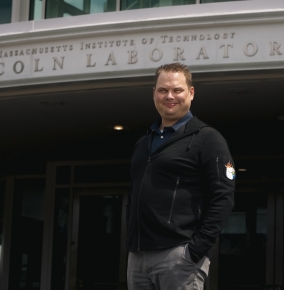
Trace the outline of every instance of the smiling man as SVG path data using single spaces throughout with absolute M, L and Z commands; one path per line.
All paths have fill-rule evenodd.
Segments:
M 195 289 L 202 290 L 209 271 L 210 259 L 210 250 L 226 223 L 234 205 L 235 175 L 234 164 L 226 141 L 218 131 L 193 116 L 190 111 L 191 103 L 194 97 L 194 90 L 191 73 L 185 65 L 178 63 L 173 63 L 160 66 L 156 71 L 156 85 L 153 89 L 154 104 L 161 117 L 150 127 L 146 134 L 135 145 L 131 163 L 131 187 L 126 208 L 127 246 L 129 252 L 127 274 L 128 290 L 190 290 Z

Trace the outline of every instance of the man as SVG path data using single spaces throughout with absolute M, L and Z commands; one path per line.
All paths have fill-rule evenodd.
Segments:
M 190 111 L 191 103 L 194 97 L 194 89 L 190 72 L 185 64 L 173 63 L 160 66 L 156 72 L 156 85 L 153 89 L 154 104 L 161 117 L 151 127 L 147 134 L 138 141 L 135 146 L 131 164 L 131 188 L 126 209 L 127 239 L 127 245 L 129 253 L 127 274 L 128 290 L 180 290 L 203 289 L 205 280 L 208 275 L 210 260 L 210 250 L 226 223 L 233 207 L 234 202 L 235 174 L 233 161 L 226 142 L 220 133 L 192 115 Z

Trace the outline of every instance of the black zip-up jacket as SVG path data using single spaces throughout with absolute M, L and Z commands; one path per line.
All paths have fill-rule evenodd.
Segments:
M 136 143 L 131 162 L 131 186 L 126 209 L 126 215 L 127 237 L 126 244 L 129 251 L 164 249 L 188 243 L 188 249 L 196 261 L 207 255 L 226 223 L 232 210 L 234 203 L 235 177 L 234 164 L 226 141 L 218 131 L 194 117 L 179 129 L 160 147 L 152 155 L 150 154 L 151 142 L 153 133 L 149 132 Z

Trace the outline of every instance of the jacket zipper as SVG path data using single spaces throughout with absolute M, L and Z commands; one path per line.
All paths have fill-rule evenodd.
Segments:
M 217 171 L 218 177 L 218 183 L 220 183 L 220 177 L 219 164 L 219 157 L 217 157 L 216 160 Z
M 179 183 L 180 177 L 178 177 L 176 183 L 174 193 L 173 192 L 173 197 L 171 207 L 170 213 L 168 221 L 168 223 L 171 223 L 171 220 L 173 208 L 175 200 L 177 190 Z

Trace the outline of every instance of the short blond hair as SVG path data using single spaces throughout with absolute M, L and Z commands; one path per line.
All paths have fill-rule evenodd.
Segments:
M 178 72 L 183 73 L 186 79 L 187 84 L 189 88 L 192 86 L 192 75 L 190 71 L 187 66 L 178 62 L 174 62 L 176 63 L 165 64 L 158 67 L 155 73 L 155 82 L 157 85 L 157 81 L 159 76 L 162 71 L 169 72 Z

